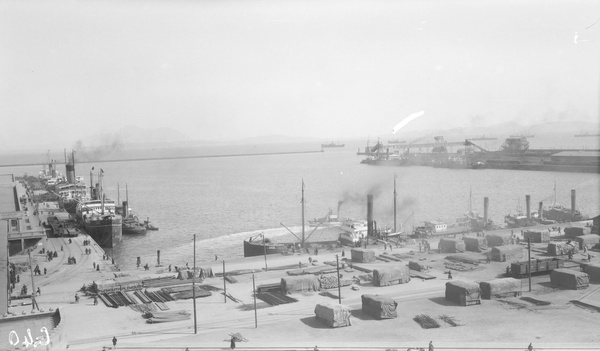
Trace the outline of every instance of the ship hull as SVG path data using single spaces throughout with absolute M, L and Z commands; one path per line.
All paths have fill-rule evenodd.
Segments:
M 287 252 L 287 248 L 284 244 L 279 244 L 267 243 L 263 245 L 262 241 L 252 242 L 248 240 L 244 240 L 244 257 L 249 257 L 265 255 L 265 254 L 269 255 L 274 254 L 279 254 Z
M 75 214 L 77 209 L 78 201 L 74 199 L 66 200 L 59 199 L 59 205 L 61 205 L 64 210 L 71 214 Z
M 85 230 L 100 247 L 111 248 L 116 247 L 122 240 L 122 220 L 120 216 L 107 216 L 103 218 L 95 218 L 86 220 L 82 223 Z

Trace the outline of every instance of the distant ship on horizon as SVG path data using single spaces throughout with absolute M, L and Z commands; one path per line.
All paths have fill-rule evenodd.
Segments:
M 325 144 L 321 144 L 321 147 L 324 148 L 343 147 L 345 146 L 345 144 L 342 144 L 336 143 L 332 141 L 331 143 Z
M 528 138 L 532 138 L 536 136 L 532 134 L 522 134 L 524 133 L 520 134 L 510 135 L 511 138 L 521 138 L 519 137 Z
M 586 133 L 576 134 L 575 137 L 589 137 L 600 136 L 600 133 L 594 133 L 584 132 Z

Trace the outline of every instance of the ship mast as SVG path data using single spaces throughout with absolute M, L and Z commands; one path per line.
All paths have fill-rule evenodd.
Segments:
M 305 205 L 304 194 L 304 182 L 302 178 L 302 195 L 301 199 L 302 209 L 302 216 L 301 221 L 302 219 L 302 231 L 301 248 L 304 248 L 305 244 L 305 228 L 304 209 Z
M 398 232 L 397 231 L 397 220 L 396 216 L 397 204 L 397 200 L 396 181 L 397 176 L 394 172 L 394 233 Z
M 99 174 L 100 192 L 101 200 L 101 214 L 104 215 L 104 205 L 105 197 L 103 191 L 103 171 L 101 168 L 101 172 Z

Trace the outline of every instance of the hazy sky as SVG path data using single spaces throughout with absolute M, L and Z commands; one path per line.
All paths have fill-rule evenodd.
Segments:
M 600 1 L 506 1 L 302 1 L 298 0 L 244 1 L 40 1 L 0 1 L 0 147 L 23 144 L 27 136 L 41 143 L 65 139 L 65 147 L 88 135 L 114 132 L 127 125 L 174 129 L 193 139 L 237 138 L 276 134 L 337 139 L 389 133 L 407 115 L 422 110 L 426 113 L 406 128 L 459 127 L 474 123 L 487 124 L 512 120 L 531 122 L 560 119 L 598 121 L 600 103 Z

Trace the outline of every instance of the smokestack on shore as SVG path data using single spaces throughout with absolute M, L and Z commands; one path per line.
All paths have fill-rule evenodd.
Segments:
M 484 227 L 487 225 L 488 221 L 488 215 L 489 203 L 489 199 L 488 197 L 484 197 L 484 224 L 483 222 Z
M 543 220 L 543 202 L 541 201 L 540 200 L 539 205 L 538 218 L 540 221 Z
M 367 221 L 368 237 L 371 237 L 373 234 L 373 195 L 368 193 L 367 198 Z
M 530 195 L 526 195 L 526 215 L 528 220 L 532 219 L 531 218 L 531 200 Z
M 571 213 L 574 214 L 576 210 L 576 191 L 577 190 L 573 189 L 571 191 Z

